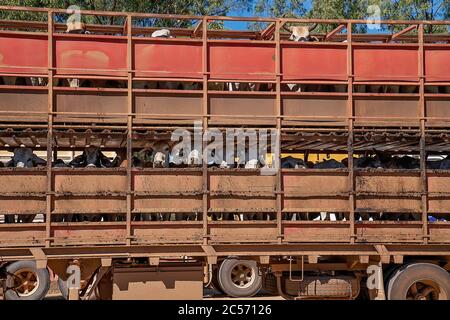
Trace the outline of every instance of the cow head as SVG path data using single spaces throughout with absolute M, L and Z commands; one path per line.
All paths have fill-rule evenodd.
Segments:
M 226 161 L 222 161 L 219 167 L 222 169 L 229 169 L 231 168 L 231 164 L 230 166 Z
M 153 38 L 173 38 L 169 29 L 161 29 L 153 32 L 151 36 Z
M 188 156 L 187 161 L 188 166 L 200 166 L 202 163 L 202 157 L 199 151 L 195 149 L 191 151 Z
M 152 149 L 153 167 L 156 168 L 165 168 L 169 167 L 169 155 L 171 148 L 170 144 L 166 142 L 162 141 L 157 141 L 152 145 Z
M 318 24 L 317 23 L 311 26 L 292 26 L 288 27 L 284 26 L 284 29 L 290 32 L 291 34 L 290 39 L 291 41 L 300 42 L 310 41 L 311 37 L 310 33 L 316 28 Z
M 65 25 L 67 26 L 66 33 L 83 34 L 87 33 L 86 26 L 84 23 L 76 21 L 77 22 L 69 22 Z
M 46 161 L 38 157 L 34 154 L 32 149 L 28 148 L 18 148 L 14 150 L 14 154 L 11 160 L 7 165 L 11 167 L 28 168 L 39 166 L 44 166 L 46 165 Z
M 307 167 L 304 161 L 301 159 L 294 158 L 290 156 L 287 157 L 282 159 L 281 162 L 281 166 L 282 168 L 291 169 L 303 169 Z
M 261 165 L 258 159 L 252 159 L 248 161 L 245 165 L 245 169 L 257 169 L 261 167 Z
M 86 167 L 101 167 L 101 159 L 103 155 L 98 147 L 86 147 L 84 151 L 84 155 L 85 159 Z
M 95 167 L 99 168 L 106 167 L 108 168 L 113 166 L 113 163 L 101 152 L 99 148 L 95 147 L 86 147 L 82 154 L 76 157 L 70 162 L 69 166 L 74 167 Z

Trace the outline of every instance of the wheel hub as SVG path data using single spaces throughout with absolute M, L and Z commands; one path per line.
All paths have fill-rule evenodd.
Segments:
M 255 280 L 255 276 L 252 268 L 244 264 L 238 264 L 232 269 L 231 274 L 231 279 L 234 285 L 241 288 L 245 288 L 250 286 L 254 281 Z
M 20 269 L 14 273 L 14 288 L 18 295 L 22 297 L 26 297 L 31 295 L 38 289 L 39 285 L 39 279 L 34 271 L 30 269 Z

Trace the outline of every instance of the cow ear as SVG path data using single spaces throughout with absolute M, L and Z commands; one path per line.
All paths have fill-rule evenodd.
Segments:
M 292 26 L 289 26 L 283 25 L 283 29 L 289 32 L 292 32 Z

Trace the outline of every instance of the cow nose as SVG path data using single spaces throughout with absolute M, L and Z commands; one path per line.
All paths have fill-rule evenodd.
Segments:
M 22 162 L 18 162 L 17 165 L 18 168 L 24 168 L 25 166 L 26 165 Z

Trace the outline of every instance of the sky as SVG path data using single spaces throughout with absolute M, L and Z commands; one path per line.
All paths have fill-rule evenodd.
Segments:
M 225 28 L 229 29 L 238 30 L 247 30 L 248 28 L 248 23 L 246 22 L 225 22 Z M 227 15 L 230 16 L 234 16 L 238 17 L 243 16 L 251 17 L 256 16 L 253 12 L 249 11 L 237 10 L 233 11 L 232 11 Z M 312 0 L 307 0 L 305 4 L 306 9 L 308 10 L 311 8 L 312 4 Z M 374 30 L 368 30 L 369 33 L 381 33 L 384 31 L 378 30 L 380 31 Z M 450 25 L 449 27 L 449 32 L 450 30 Z M 263 17 L 264 15 L 260 16 Z

